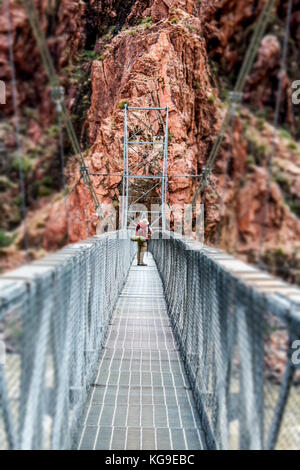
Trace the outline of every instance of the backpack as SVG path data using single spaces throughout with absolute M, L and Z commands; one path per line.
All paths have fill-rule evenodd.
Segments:
M 140 222 L 138 225 L 137 234 L 140 236 L 144 237 L 146 240 L 148 237 L 148 225 L 146 223 Z

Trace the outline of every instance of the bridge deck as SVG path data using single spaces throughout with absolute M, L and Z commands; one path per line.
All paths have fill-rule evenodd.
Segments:
M 97 378 L 86 407 L 85 415 L 80 427 L 78 449 L 182 449 L 201 449 L 200 424 L 198 413 L 194 405 L 193 398 L 168 318 L 161 280 L 152 257 L 149 253 L 146 258 L 147 267 L 137 267 L 135 262 L 131 268 L 127 282 L 121 294 L 112 318 L 105 346 L 101 355 Z

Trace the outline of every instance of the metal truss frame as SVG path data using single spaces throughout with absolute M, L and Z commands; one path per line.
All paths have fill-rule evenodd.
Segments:
M 131 214 L 136 214 L 140 212 L 134 209 L 134 205 L 138 203 L 141 199 L 150 198 L 150 193 L 155 189 L 160 189 L 160 211 L 155 211 L 149 210 L 145 211 L 141 211 L 151 217 L 152 226 L 160 220 L 164 231 L 166 227 L 167 184 L 168 176 L 168 128 L 169 110 L 168 106 L 164 107 L 132 107 L 125 104 L 124 115 L 124 144 L 123 163 L 122 200 L 122 226 L 125 230 L 130 224 L 136 225 Z M 151 157 L 151 151 L 157 146 L 162 146 L 163 148 L 161 172 L 157 174 L 147 173 L 140 173 L 147 162 L 148 166 L 157 155 L 156 151 Z M 136 195 L 135 200 L 131 201 L 131 197 L 133 182 L 140 180 L 153 180 L 153 185 L 144 191 L 140 182 L 140 191 L 135 184 L 135 191 Z M 141 123 L 141 127 L 136 131 L 130 134 L 130 124 L 129 122 L 131 115 Z M 149 115 L 154 110 L 158 115 L 153 119 L 146 120 L 135 114 L 140 111 L 149 111 Z M 158 119 L 163 127 L 164 132 L 162 138 L 155 132 L 152 126 Z M 139 140 L 139 134 L 146 130 L 150 130 L 152 133 L 152 140 Z M 132 152 L 140 157 L 140 161 L 136 162 L 134 168 L 132 165 Z M 137 150 L 135 146 L 144 147 L 144 151 L 142 157 Z M 163 118 L 163 111 L 165 115 Z

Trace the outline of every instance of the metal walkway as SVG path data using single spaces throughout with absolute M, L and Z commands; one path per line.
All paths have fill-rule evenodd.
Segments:
M 114 450 L 129 449 L 201 449 L 200 423 L 190 387 L 171 328 L 167 313 L 162 284 L 155 264 L 151 254 L 146 254 L 147 267 L 137 267 L 135 260 L 131 268 L 128 279 L 120 296 L 109 327 L 106 343 L 101 355 L 96 382 L 93 386 L 79 430 L 78 449 L 110 449 Z

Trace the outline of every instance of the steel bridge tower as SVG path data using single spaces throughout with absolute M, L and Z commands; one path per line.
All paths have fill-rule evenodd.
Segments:
M 124 115 L 124 140 L 122 202 L 122 228 L 135 227 L 135 219 L 143 214 L 147 215 L 152 227 L 161 225 L 162 229 L 166 228 L 167 183 L 168 159 L 168 123 L 169 111 L 168 107 L 132 107 L 125 104 Z M 144 209 L 139 208 L 138 204 L 143 204 Z

